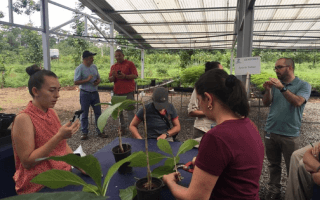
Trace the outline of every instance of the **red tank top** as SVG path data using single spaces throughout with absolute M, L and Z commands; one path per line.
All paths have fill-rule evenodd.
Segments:
M 56 169 L 70 171 L 72 167 L 66 163 L 61 161 L 57 161 L 49 160 L 43 161 L 36 165 L 32 168 L 28 170 L 23 167 L 19 158 L 16 153 L 16 149 L 15 147 L 14 140 L 12 140 L 13 148 L 14 152 L 15 164 L 16 171 L 13 177 L 16 184 L 15 188 L 18 194 L 22 194 L 33 193 L 38 191 L 44 187 L 44 186 L 30 182 L 34 177 L 41 173 L 51 169 Z M 35 138 L 35 149 L 36 149 L 42 146 L 47 142 L 57 133 L 61 126 L 58 118 L 53 109 L 49 109 L 45 112 L 33 105 L 31 101 L 30 101 L 25 110 L 20 113 L 25 113 L 31 118 L 35 131 L 34 140 Z M 55 149 L 52 150 L 48 156 L 61 156 L 66 155 L 66 140 L 61 140 L 63 141 L 59 142 Z

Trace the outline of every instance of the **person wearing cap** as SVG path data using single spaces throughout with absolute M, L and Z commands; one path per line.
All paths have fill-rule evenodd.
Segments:
M 172 136 L 176 135 L 180 130 L 180 124 L 177 113 L 173 105 L 168 102 L 168 89 L 161 87 L 154 89 L 152 98 L 153 102 L 145 105 L 146 113 L 146 119 L 148 138 L 157 139 L 157 140 L 162 139 L 166 139 L 173 142 Z M 134 138 L 143 139 L 139 133 L 137 128 L 140 123 L 144 120 L 144 116 L 143 109 L 140 109 L 135 116 L 130 124 L 129 128 Z M 171 129 L 170 120 L 172 122 L 173 126 Z
M 81 110 L 85 111 L 81 114 L 81 129 L 82 133 L 81 140 L 88 140 L 88 115 L 90 104 L 94 111 L 95 116 L 96 132 L 99 137 L 106 138 L 107 136 L 101 133 L 97 127 L 97 121 L 101 113 L 101 106 L 95 106 L 95 104 L 100 103 L 100 100 L 98 90 L 98 86 L 100 82 L 100 76 L 96 65 L 93 64 L 94 58 L 93 58 L 96 54 L 89 51 L 83 51 L 83 62 L 76 68 L 74 78 L 74 84 L 79 85 L 80 91 L 80 98 Z
M 124 55 L 121 49 L 117 49 L 115 52 L 115 57 L 117 61 L 117 63 L 116 63 L 111 67 L 109 75 L 109 80 L 110 82 L 114 82 L 114 86 L 113 91 L 115 96 L 126 96 L 128 100 L 129 99 L 135 100 L 134 99 L 135 83 L 134 78 L 135 80 L 138 76 L 137 70 L 133 62 L 124 59 Z M 121 112 L 119 117 L 120 117 L 121 128 L 122 134 L 126 134 L 126 129 L 127 127 L 125 123 L 123 112 Z M 126 110 L 126 111 L 128 115 L 128 122 L 129 124 L 132 120 L 134 116 L 134 111 L 132 110 Z

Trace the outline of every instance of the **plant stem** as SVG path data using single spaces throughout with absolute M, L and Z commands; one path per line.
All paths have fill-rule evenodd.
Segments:
M 176 173 L 178 173 L 177 168 L 176 161 L 176 157 L 172 157 L 174 158 L 174 162 Z M 178 181 L 181 181 L 181 177 L 179 175 L 178 177 Z
M 146 109 L 143 101 L 141 99 L 142 107 L 143 105 L 144 119 L 144 124 L 145 140 L 145 148 L 146 152 L 147 166 L 147 181 L 148 179 L 147 185 L 149 190 L 151 190 L 152 181 L 151 177 L 151 173 L 149 161 L 148 150 L 147 130 L 146 119 Z
M 119 137 L 119 146 L 122 153 L 124 153 L 124 150 L 122 146 L 121 130 L 121 123 L 119 118 L 119 121 L 118 133 Z M 120 108 L 118 114 L 119 117 L 120 112 Z

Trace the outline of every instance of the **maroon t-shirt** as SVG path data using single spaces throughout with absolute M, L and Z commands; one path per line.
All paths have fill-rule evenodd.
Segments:
M 247 118 L 236 120 L 227 120 L 213 128 L 204 135 L 201 141 L 197 158 L 195 164 L 197 167 L 215 176 L 219 176 L 216 184 L 212 192 L 210 199 L 218 200 L 219 199 L 256 200 L 260 199 L 258 194 L 259 190 L 259 180 L 262 168 L 264 156 L 264 147 L 259 133 L 254 123 Z

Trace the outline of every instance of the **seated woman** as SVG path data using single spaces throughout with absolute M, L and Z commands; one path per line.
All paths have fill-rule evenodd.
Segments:
M 154 89 L 152 98 L 153 102 L 149 103 L 150 104 L 145 105 L 146 111 L 146 119 L 148 138 L 158 139 L 166 139 L 170 141 L 173 141 L 172 137 L 176 136 L 179 132 L 181 128 L 180 129 L 180 124 L 177 113 L 173 105 L 168 102 L 168 89 L 161 87 Z M 134 138 L 141 139 L 142 138 L 137 129 L 138 125 L 142 122 L 144 118 L 143 109 L 140 109 L 135 116 L 130 124 L 129 128 Z M 173 126 L 172 129 L 169 120 L 172 122 Z
M 174 173 L 163 176 L 163 180 L 176 198 L 186 200 L 193 199 L 221 199 L 254 200 L 259 199 L 259 180 L 262 168 L 264 155 L 264 147 L 259 133 L 257 128 L 251 120 L 247 118 L 249 111 L 249 107 L 246 92 L 240 80 L 232 75 L 228 75 L 225 71 L 218 69 L 213 69 L 202 75 L 196 83 L 195 87 L 200 108 L 204 113 L 206 117 L 216 122 L 218 124 L 207 132 L 203 137 L 199 146 L 199 151 L 195 162 L 195 166 L 191 182 L 188 188 L 181 186 L 176 183 L 178 174 Z
M 16 171 L 13 177 L 16 184 L 15 188 L 18 194 L 23 194 L 36 192 L 43 188 L 43 185 L 35 184 L 30 182 L 34 177 L 43 172 L 52 169 L 71 170 L 71 166 L 64 162 L 58 161 L 48 160 L 36 162 L 35 159 L 51 156 L 62 156 L 73 152 L 66 142 L 66 140 L 76 133 L 80 125 L 79 121 L 72 124 L 69 121 L 66 125 L 61 126 L 57 113 L 52 109 L 55 105 L 59 97 L 60 84 L 57 77 L 53 72 L 46 70 L 40 70 L 40 68 L 34 65 L 25 69 L 30 76 L 28 84 L 28 88 L 33 100 L 29 102 L 26 108 L 16 116 L 12 128 L 12 141 L 14 153 Z

